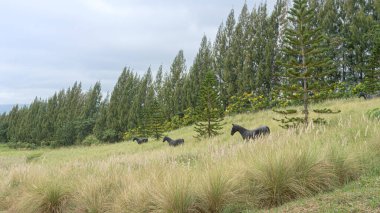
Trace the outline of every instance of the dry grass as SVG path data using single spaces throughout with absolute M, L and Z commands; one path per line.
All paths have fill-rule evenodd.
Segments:
M 185 138 L 185 146 L 172 148 L 161 142 L 152 140 L 148 144 L 139 145 L 129 142 L 124 142 L 119 144 L 32 151 L 15 151 L 0 147 L 0 176 L 0 211 L 17 212 L 236 212 L 245 209 L 266 208 L 279 205 L 298 198 L 314 196 L 319 193 L 329 191 L 369 173 L 379 174 L 380 150 L 380 125 L 378 121 L 369 119 L 364 115 L 367 110 L 380 105 L 380 99 L 368 101 L 347 100 L 331 101 L 321 104 L 321 108 L 342 109 L 343 113 L 336 115 L 327 115 L 331 121 L 327 126 L 313 126 L 299 131 L 283 130 L 271 119 L 275 116 L 270 110 L 252 114 L 242 114 L 225 118 L 224 134 L 214 138 L 196 141 L 192 127 L 187 127 L 167 133 L 172 138 Z M 233 136 L 229 135 L 232 122 L 250 128 L 265 124 L 271 127 L 271 136 L 252 142 L 245 143 L 238 134 Z

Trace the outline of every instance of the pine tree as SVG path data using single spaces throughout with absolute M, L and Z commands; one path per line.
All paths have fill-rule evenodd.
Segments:
M 201 87 L 199 99 L 199 104 L 196 109 L 197 117 L 197 121 L 195 124 L 195 131 L 199 134 L 195 137 L 211 137 L 220 134 L 219 132 L 222 128 L 221 120 L 223 120 L 223 116 L 222 105 L 217 90 L 217 83 L 214 75 L 210 70 L 206 75 Z
M 200 83 L 202 78 L 203 80 L 207 71 L 208 70 L 212 70 L 212 60 L 211 45 L 208 41 L 206 36 L 203 36 L 201 44 L 198 52 L 194 60 L 194 62 L 189 72 L 189 79 L 188 77 L 189 82 L 188 86 L 189 99 L 188 101 L 190 106 L 194 108 L 198 105 L 198 98 L 200 90 L 200 88 L 199 81 Z
M 223 69 L 222 73 L 224 82 L 225 94 L 223 95 L 225 107 L 229 106 L 228 100 L 234 95 L 238 92 L 236 67 L 234 49 L 236 49 L 237 48 L 233 48 L 234 44 L 235 43 L 233 38 L 235 34 L 235 27 L 236 23 L 234 11 L 232 9 L 228 16 L 224 30 L 223 35 L 224 33 L 225 39 L 226 53 L 223 62 Z
M 158 140 L 162 135 L 162 134 L 164 131 L 163 125 L 164 121 L 164 117 L 160 106 L 156 98 L 153 102 L 152 106 L 150 108 L 150 117 L 148 125 L 148 127 L 152 136 Z
M 106 140 L 103 137 L 105 132 L 107 128 L 107 114 L 109 106 L 109 96 L 107 93 L 107 95 L 101 103 L 100 103 L 98 116 L 96 118 L 95 125 L 93 131 L 94 135 L 100 140 L 102 141 Z
M 225 72 L 226 74 L 224 61 L 225 61 L 227 50 L 227 39 L 223 23 L 219 26 L 219 28 L 213 46 L 213 68 L 215 71 L 217 78 L 218 85 L 218 89 L 220 96 L 224 109 L 226 109 L 228 100 L 227 99 L 226 83 Z
M 289 12 L 290 16 L 289 19 L 291 26 L 285 31 L 285 45 L 283 50 L 291 59 L 282 64 L 287 69 L 283 76 L 287 82 L 283 91 L 286 94 L 287 98 L 303 104 L 303 109 L 304 117 L 302 122 L 306 125 L 308 125 L 309 119 L 309 106 L 311 99 L 321 98 L 323 94 L 323 90 L 327 88 L 324 82 L 325 77 L 331 72 L 332 63 L 330 59 L 326 57 L 323 45 L 324 39 L 319 29 L 313 26 L 314 10 L 310 8 L 306 0 L 294 0 L 293 8 Z M 314 97 L 309 97 L 309 94 L 314 94 Z
M 366 92 L 371 94 L 376 93 L 380 90 L 380 24 L 378 24 L 373 27 L 372 31 L 368 34 L 368 39 L 369 39 L 373 42 L 371 46 L 371 55 L 370 55 L 367 63 L 367 67 L 366 67 L 364 80 L 365 88 Z

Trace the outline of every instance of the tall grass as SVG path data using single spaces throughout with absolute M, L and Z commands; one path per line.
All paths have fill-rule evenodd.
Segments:
M 192 174 L 185 174 L 185 171 L 181 171 L 181 173 L 176 172 L 176 175 L 170 174 L 165 174 L 156 178 L 154 185 L 151 188 L 150 193 L 152 200 L 150 207 L 151 212 L 173 212 L 171 213 L 180 212 L 196 212 L 195 206 L 195 202 L 194 189 L 192 186 Z
M 22 151 L 0 152 L 0 211 L 17 212 L 239 212 L 245 209 L 266 208 L 280 205 L 291 200 L 309 196 L 332 190 L 357 178 L 366 173 L 380 174 L 379 164 L 380 160 L 380 124 L 377 120 L 369 119 L 365 114 L 366 110 L 380 104 L 379 98 L 367 102 L 350 100 L 330 101 L 320 105 L 324 107 L 340 108 L 344 111 L 338 115 L 328 115 L 331 122 L 325 126 L 310 126 L 299 131 L 283 130 L 272 120 L 273 115 L 269 110 L 253 114 L 242 114 L 226 118 L 225 133 L 215 138 L 197 141 L 191 136 L 195 133 L 190 126 L 166 134 L 175 137 L 185 138 L 185 145 L 181 147 L 169 147 L 162 142 L 153 140 L 146 144 L 140 145 L 127 142 L 117 144 L 53 150 L 43 150 L 43 156 L 35 152 Z M 264 123 L 271 127 L 271 135 L 253 142 L 244 142 L 239 135 L 229 136 L 231 123 L 237 123 L 249 128 L 253 128 Z M 33 160 L 27 162 L 28 157 Z
M 246 194 L 246 189 L 245 185 L 241 183 L 242 177 L 239 173 L 233 173 L 234 171 L 225 167 L 226 168 L 214 168 L 209 165 L 206 171 L 205 175 L 200 178 L 201 179 L 197 189 L 197 209 L 202 212 L 221 212 L 225 209 L 237 204 L 243 204 L 248 198 Z
M 68 211 L 69 204 L 71 196 L 70 195 L 70 188 L 67 183 L 60 180 L 56 180 L 52 177 L 48 180 L 40 180 L 36 183 L 30 184 L 20 197 L 17 200 L 15 204 L 10 207 L 10 212 L 16 212 L 33 213 L 37 212 L 46 213 L 57 213 L 64 212 Z
M 251 156 L 247 171 L 247 180 L 253 194 L 261 207 L 268 207 L 280 205 L 288 201 L 301 197 L 311 196 L 317 193 L 329 190 L 336 186 L 337 179 L 332 166 L 324 157 L 317 148 L 305 142 L 301 144 L 296 143 L 287 145 L 278 151 L 274 146 L 261 147 L 260 152 L 263 154 L 254 153 L 255 155 Z

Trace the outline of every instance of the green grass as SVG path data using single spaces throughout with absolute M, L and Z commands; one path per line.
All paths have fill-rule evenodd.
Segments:
M 222 135 L 211 139 L 195 140 L 193 127 L 185 127 L 165 134 L 173 138 L 185 138 L 185 146 L 169 147 L 167 143 L 151 139 L 148 143 L 140 145 L 130 141 L 114 144 L 54 149 L 22 150 L 12 150 L 0 144 L 0 211 L 69 212 L 238 212 L 248 210 L 270 209 L 278 206 L 285 205 L 273 211 L 297 211 L 302 212 L 302 208 L 312 211 L 334 212 L 337 207 L 324 201 L 330 194 L 332 199 L 342 197 L 342 206 L 351 202 L 356 205 L 356 200 L 365 199 L 375 210 L 379 199 L 371 195 L 377 193 L 376 188 L 370 189 L 373 181 L 378 182 L 380 155 L 380 122 L 375 119 L 369 119 L 365 112 L 380 106 L 380 98 L 367 101 L 354 99 L 328 101 L 320 104 L 316 108 L 340 109 L 343 113 L 323 115 L 331 122 L 324 126 L 311 126 L 299 131 L 281 129 L 272 118 L 278 116 L 271 111 L 243 114 L 226 117 Z M 271 128 L 271 135 L 253 142 L 244 142 L 239 134 L 230 136 L 232 122 L 251 129 L 264 124 Z M 348 207 L 337 212 L 351 211 Z M 357 197 L 363 192 L 365 197 Z M 323 199 L 319 202 L 312 199 Z

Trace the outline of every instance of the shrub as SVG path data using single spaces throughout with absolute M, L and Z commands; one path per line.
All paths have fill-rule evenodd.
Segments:
M 121 140 L 121 139 L 120 135 L 114 130 L 112 129 L 109 129 L 105 130 L 102 137 L 102 141 L 113 143 Z
M 81 143 L 83 145 L 87 146 L 96 145 L 100 144 L 100 142 L 94 135 L 90 135 L 86 137 Z

